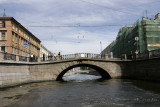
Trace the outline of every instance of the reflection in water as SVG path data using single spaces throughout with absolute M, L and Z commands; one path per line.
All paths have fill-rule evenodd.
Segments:
M 2 103 L 0 104 L 6 105 L 10 105 L 10 107 L 160 107 L 160 92 L 157 91 L 155 92 L 154 88 L 156 88 L 160 86 L 160 85 L 156 83 L 150 83 L 147 85 L 145 85 L 149 82 L 145 82 L 130 80 L 126 80 L 114 79 L 99 81 L 100 80 L 94 80 L 100 78 L 96 76 L 95 76 L 80 74 L 81 75 L 76 75 L 63 78 L 68 82 L 56 82 L 58 81 L 40 83 L 36 83 L 25 85 L 21 87 L 17 87 L 5 90 L 0 91 L 0 101 L 6 101 L 6 103 Z M 10 97 L 15 95 L 20 95 L 16 101 L 14 97 Z M 13 101 L 7 104 L 7 99 L 8 101 L 12 100 Z M 152 87 L 155 85 L 156 84 L 156 87 Z M 12 95 L 10 95 L 9 94 L 12 92 Z M 14 104 L 10 104 L 14 102 L 15 100 Z M 7 93 L 8 94 L 3 94 L 3 93 Z M 93 80 L 95 81 L 90 81 Z M 72 82 L 75 81 L 77 82 Z
M 91 75 L 83 74 L 76 74 L 74 75 L 63 77 L 64 82 L 65 81 L 71 81 L 80 82 L 88 80 L 94 80 L 99 79 L 102 77 L 100 76 Z

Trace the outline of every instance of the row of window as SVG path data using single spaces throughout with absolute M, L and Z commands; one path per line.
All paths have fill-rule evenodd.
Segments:
M 17 43 L 23 47 L 24 47 L 25 42 L 27 45 L 28 43 L 27 49 L 29 49 L 29 48 L 34 51 L 38 51 L 38 48 L 35 46 L 31 44 L 26 40 L 19 36 L 18 38 L 18 35 L 13 32 L 12 33 L 12 42 Z
M 18 30 L 18 26 L 13 24 L 12 25 L 12 30 L 14 31 L 15 29 L 16 33 L 18 31 L 19 35 L 20 35 L 26 39 L 29 40 L 34 44 L 36 44 L 36 42 L 32 37 L 31 39 L 27 33 L 24 32 L 26 31 L 23 31 L 23 30 L 19 28 L 19 30 Z
M 17 49 L 17 48 L 12 47 L 12 54 L 18 55 L 25 56 L 29 57 L 31 55 L 25 51 Z M 3 52 L 7 52 L 7 48 L 6 48 L 5 44 L 4 44 L 0 46 L 0 51 Z
M 30 36 L 26 33 L 25 32 L 25 31 L 19 28 L 19 32 L 18 29 L 18 25 L 16 25 L 12 24 L 12 29 L 16 31 L 17 32 L 18 30 L 19 35 L 23 36 L 23 37 L 29 41 L 31 41 L 31 43 L 34 43 L 32 44 L 37 45 L 37 43 L 35 39 L 28 37 Z M 6 32 L 0 32 L 0 40 L 6 40 L 6 39 L 7 35 L 6 37 Z M 0 21 L 0 28 L 4 28 L 5 26 L 5 21 Z
M 23 56 L 28 56 L 29 58 L 29 53 L 27 53 L 27 52 L 22 50 L 18 50 L 17 48 L 12 47 L 12 54 L 17 54 Z

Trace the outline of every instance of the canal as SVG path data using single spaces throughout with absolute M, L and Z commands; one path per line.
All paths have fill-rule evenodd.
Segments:
M 3 107 L 160 107 L 160 84 L 158 83 L 140 81 L 132 80 L 114 79 L 106 80 L 102 80 L 100 76 L 97 76 L 85 74 L 77 74 L 70 76 L 62 78 L 66 81 L 59 81 L 36 83 L 27 84 L 15 87 L 3 89 L 0 90 L 0 106 Z

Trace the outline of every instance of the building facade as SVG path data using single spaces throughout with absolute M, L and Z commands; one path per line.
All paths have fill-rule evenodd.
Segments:
M 114 58 L 121 58 L 126 55 L 128 58 L 132 58 L 136 56 L 137 54 L 141 54 L 158 49 L 160 49 L 160 13 L 158 13 L 155 17 L 154 21 L 153 19 L 144 18 L 143 16 L 142 20 L 138 20 L 132 27 L 124 27 L 119 30 L 116 40 L 114 41 L 102 51 L 102 54 L 108 54 L 109 56 L 113 56 L 111 55 L 112 53 Z
M 40 42 L 42 42 L 29 31 L 17 21 L 12 17 L 0 17 L 0 51 L 3 52 L 16 55 L 28 57 L 32 56 L 39 57 L 40 57 Z
M 46 48 L 46 47 L 41 44 L 40 47 L 40 54 L 41 60 L 45 61 L 46 60 L 51 60 L 53 56 L 53 53 Z

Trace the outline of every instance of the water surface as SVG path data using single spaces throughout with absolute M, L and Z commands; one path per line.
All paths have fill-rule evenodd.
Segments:
M 0 97 L 1 105 L 2 107 L 7 105 L 10 107 L 160 107 L 160 85 L 157 83 L 140 81 L 130 80 L 115 79 L 105 80 L 97 79 L 101 77 L 90 75 L 79 74 L 74 76 L 66 77 L 63 79 L 67 81 L 59 82 L 55 81 L 51 82 L 36 83 L 28 84 L 12 88 L 11 88 L 0 90 Z

